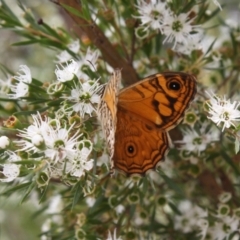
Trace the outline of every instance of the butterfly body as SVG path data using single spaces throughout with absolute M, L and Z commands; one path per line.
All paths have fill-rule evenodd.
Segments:
M 110 151 L 110 157 L 113 159 L 112 166 L 129 175 L 134 174 L 145 174 L 148 170 L 156 168 L 157 164 L 163 159 L 167 152 L 170 141 L 168 135 L 168 131 L 177 125 L 182 118 L 186 109 L 196 93 L 196 83 L 195 79 L 192 75 L 184 73 L 174 73 L 172 72 L 152 75 L 139 82 L 119 91 L 116 87 L 119 84 L 121 75 L 120 70 L 116 70 L 113 75 L 110 81 L 106 86 L 99 109 L 99 113 L 107 141 L 108 147 Z M 109 132 L 112 130 L 113 137 L 109 141 Z M 115 126 L 110 130 L 105 128 L 109 126 Z M 104 110 L 107 114 L 103 116 Z M 116 88 L 113 90 L 112 86 Z M 112 122 L 109 124 L 106 122 Z

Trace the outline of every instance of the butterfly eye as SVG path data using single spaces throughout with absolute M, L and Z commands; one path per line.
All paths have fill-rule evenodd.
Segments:
M 133 142 L 130 142 L 126 143 L 125 147 L 126 153 L 128 157 L 134 157 L 137 153 L 137 147 L 135 143 Z
M 173 81 L 169 82 L 168 87 L 170 90 L 178 91 L 181 87 L 181 84 L 176 80 L 171 80 Z

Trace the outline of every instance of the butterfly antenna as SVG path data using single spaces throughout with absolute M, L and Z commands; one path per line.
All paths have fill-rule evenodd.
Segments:
M 91 65 L 95 71 L 96 73 L 96 68 L 95 67 L 90 60 L 87 60 Z

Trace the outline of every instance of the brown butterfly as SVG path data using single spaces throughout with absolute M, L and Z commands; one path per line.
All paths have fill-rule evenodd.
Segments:
M 170 139 L 168 135 L 168 131 L 176 126 L 181 120 L 185 111 L 193 99 L 196 92 L 196 80 L 194 76 L 186 73 L 178 72 L 168 72 L 160 74 L 156 74 L 148 77 L 139 82 L 119 91 L 119 87 L 121 79 L 121 71 L 117 69 L 114 72 L 110 80 L 106 85 L 102 93 L 102 98 L 98 108 L 98 112 L 106 138 L 108 147 L 112 161 L 112 168 L 116 168 L 128 175 L 135 174 L 145 174 L 148 170 L 156 168 L 157 164 L 163 159 L 167 152 L 170 143 Z

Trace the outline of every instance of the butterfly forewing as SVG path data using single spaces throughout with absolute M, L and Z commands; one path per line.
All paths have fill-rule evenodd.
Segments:
M 131 86 L 120 91 L 118 98 L 118 105 L 129 112 L 137 115 L 138 117 L 155 124 L 159 128 L 163 130 L 169 130 L 172 128 L 182 119 L 184 112 L 193 98 L 196 92 L 196 84 L 195 77 L 189 74 L 183 73 L 164 73 L 162 74 L 157 74 L 149 77 Z

